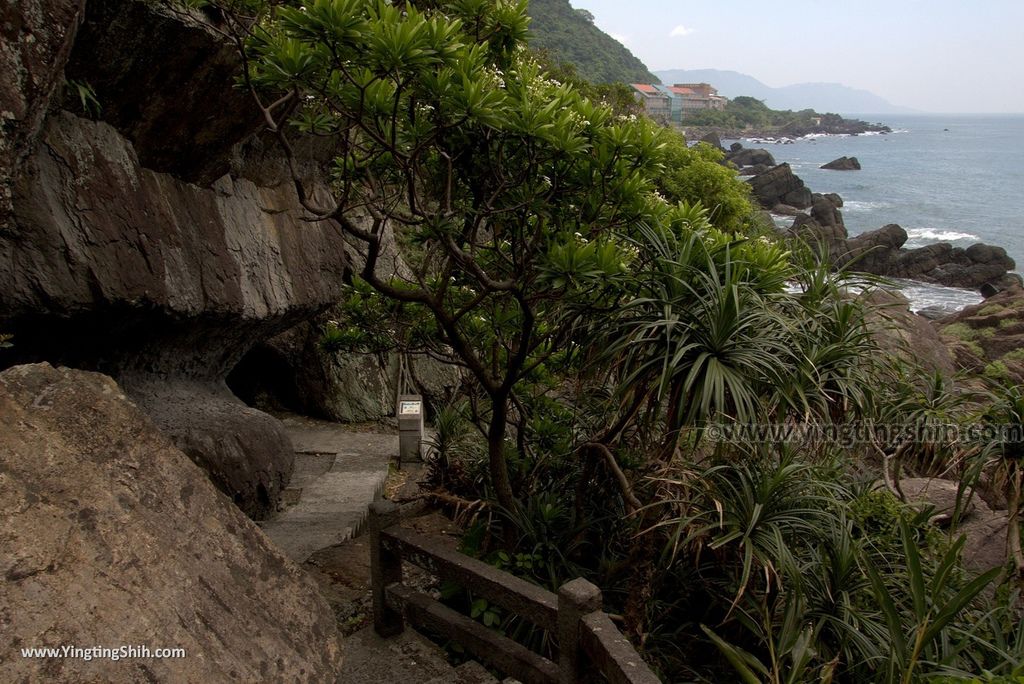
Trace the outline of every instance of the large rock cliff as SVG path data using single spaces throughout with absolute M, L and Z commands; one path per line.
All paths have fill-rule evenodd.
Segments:
M 14 334 L 14 347 L 0 356 L 0 367 L 26 361 L 45 360 L 110 373 L 173 439 L 251 516 L 270 513 L 291 469 L 293 452 L 278 421 L 243 404 L 227 388 L 224 377 L 252 346 L 322 312 L 339 298 L 347 262 L 345 241 L 334 223 L 312 221 L 266 151 L 252 143 L 261 125 L 250 100 L 233 86 L 237 65 L 232 46 L 202 15 L 176 12 L 157 2 L 89 0 L 79 27 L 81 9 L 53 0 L 7 8 L 18 34 L 51 36 L 45 57 L 33 57 L 31 76 L 12 81 L 28 52 L 0 52 L 0 92 L 26 92 L 22 117 L 13 120 L 16 154 L 4 152 L 0 172 L 12 189 L 11 206 L 0 231 L 0 332 Z M 75 104 L 54 95 L 58 88 L 32 84 L 60 83 L 63 71 L 91 88 L 100 106 L 98 122 L 66 110 Z
M 4 682 L 334 682 L 341 666 L 341 650 L 334 615 L 310 578 L 271 544 L 263 532 L 214 488 L 202 471 L 171 444 L 108 376 L 41 364 L 13 367 L 0 375 L 0 509 L 4 522 L 0 530 L 0 671 Z M 23 657 L 21 649 L 67 646 L 183 648 L 184 658 L 129 657 L 116 660 L 98 655 L 93 658 Z

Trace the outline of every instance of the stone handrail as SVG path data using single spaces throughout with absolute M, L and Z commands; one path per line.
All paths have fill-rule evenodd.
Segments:
M 601 589 L 580 577 L 561 586 L 557 595 L 447 547 L 434 538 L 397 526 L 401 513 L 397 504 L 385 501 L 370 505 L 371 571 L 375 631 L 384 638 L 402 632 L 406 621 L 454 640 L 479 659 L 526 684 L 577 684 L 586 680 L 587 671 L 596 671 L 612 684 L 656 684 L 660 681 L 603 611 Z M 412 563 L 444 579 L 451 580 L 556 635 L 560 646 L 556 663 L 438 602 L 431 597 L 402 584 L 402 562 Z

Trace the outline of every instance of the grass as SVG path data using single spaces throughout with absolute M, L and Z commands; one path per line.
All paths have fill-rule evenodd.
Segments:
M 999 304 L 990 304 L 983 308 L 977 314 L 983 316 L 993 315 L 1001 313 L 1007 309 Z
M 975 339 L 976 335 L 976 331 L 963 323 L 955 323 L 943 328 L 942 333 L 964 341 L 969 341 Z

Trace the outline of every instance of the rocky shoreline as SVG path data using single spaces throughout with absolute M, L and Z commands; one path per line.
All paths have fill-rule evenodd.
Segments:
M 835 193 L 824 194 L 812 192 L 792 170 L 788 163 L 777 164 L 772 154 L 764 149 L 747 148 L 734 142 L 725 153 L 725 162 L 747 177 L 754 198 L 763 209 L 773 215 L 792 216 L 794 220 L 785 233 L 814 245 L 837 266 L 855 264 L 856 270 L 885 277 L 902 278 L 935 285 L 978 290 L 986 298 L 1023 282 L 1015 272 L 1016 264 L 1003 247 L 979 243 L 963 249 L 944 242 L 913 249 L 905 247 L 909 235 L 900 225 L 892 224 L 851 237 L 847 232 L 841 210 L 844 200 Z M 706 138 L 704 142 L 716 145 L 717 139 Z
M 711 137 L 719 139 L 755 139 L 767 141 L 783 142 L 812 135 L 841 135 L 854 136 L 868 134 L 888 134 L 893 132 L 890 126 L 881 123 L 852 119 L 846 119 L 836 114 L 824 114 L 814 118 L 819 122 L 799 120 L 780 126 L 738 128 L 715 126 L 687 126 L 685 132 L 688 138 L 695 140 Z

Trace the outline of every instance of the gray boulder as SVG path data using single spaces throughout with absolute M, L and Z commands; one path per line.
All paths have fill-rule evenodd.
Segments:
M 772 167 L 776 165 L 776 161 L 771 153 L 764 149 L 742 148 L 727 153 L 726 159 L 739 167 L 756 166 L 763 166 Z
M 812 193 L 804 184 L 802 180 L 794 174 L 788 163 L 783 163 L 748 180 L 755 197 L 764 208 L 772 208 L 779 204 L 789 205 L 799 209 L 806 209 L 812 206 Z
M 994 511 L 976 495 L 961 499 L 961 517 L 956 532 L 967 536 L 962 558 L 965 566 L 973 573 L 982 573 L 1005 564 L 1007 559 L 1007 534 L 1008 516 L 1005 511 Z M 933 521 L 942 526 L 949 526 L 957 506 L 959 486 L 957 482 L 928 478 L 908 478 L 901 480 L 900 487 L 912 505 L 931 508 L 934 514 Z
M 718 150 L 722 150 L 723 148 L 720 137 L 717 133 L 711 132 L 700 138 L 699 142 L 707 144 Z

